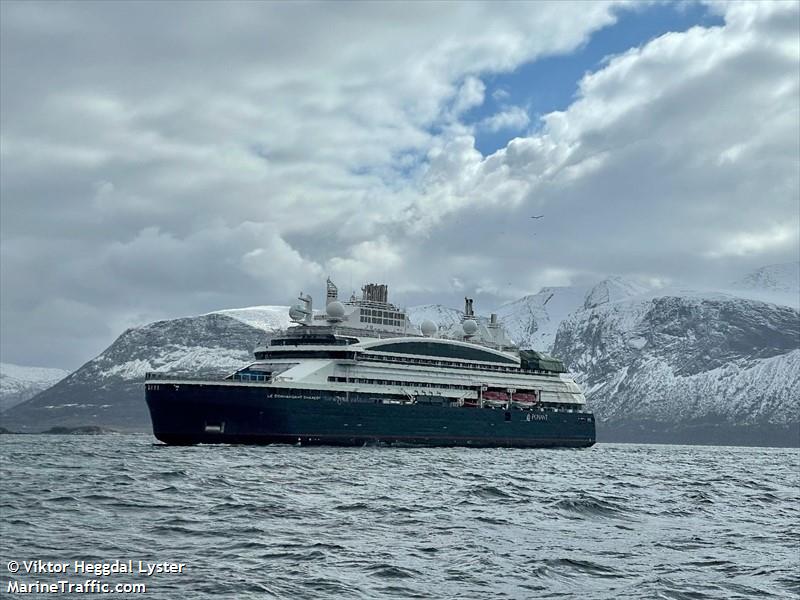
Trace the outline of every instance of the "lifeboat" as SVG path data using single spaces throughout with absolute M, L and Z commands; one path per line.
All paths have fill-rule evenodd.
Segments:
M 509 398 L 507 393 L 493 390 L 483 392 L 482 396 L 484 401 L 507 402 Z
M 523 392 L 515 393 L 513 397 L 513 403 L 523 407 L 529 407 L 534 405 L 538 403 L 538 397 L 536 391 L 530 392 Z

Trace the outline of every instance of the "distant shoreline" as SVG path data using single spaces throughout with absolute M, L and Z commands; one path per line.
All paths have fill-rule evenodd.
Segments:
M 72 427 L 56 426 L 40 432 L 24 432 L 12 431 L 0 426 L 0 435 L 6 434 L 7 435 L 97 435 L 120 434 L 118 430 L 91 425 L 93 426 L 82 426 Z

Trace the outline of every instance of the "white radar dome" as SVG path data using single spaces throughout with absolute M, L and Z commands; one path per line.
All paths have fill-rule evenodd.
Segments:
M 339 319 L 343 318 L 345 314 L 345 310 L 344 306 L 341 302 L 337 301 L 332 301 L 326 305 L 326 312 L 329 318 L 335 319 Z
M 424 336 L 429 337 L 433 336 L 437 331 L 438 328 L 434 322 L 426 319 L 421 323 L 420 328 L 421 331 Z
M 478 326 L 476 321 L 470 319 L 463 322 L 462 327 L 463 330 L 466 335 L 474 335 L 478 330 Z
M 289 317 L 294 321 L 300 321 L 304 319 L 306 315 L 306 311 L 302 306 L 298 305 L 293 305 L 289 310 Z

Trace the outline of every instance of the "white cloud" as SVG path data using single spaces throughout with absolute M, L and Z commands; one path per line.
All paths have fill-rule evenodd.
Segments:
M 510 93 L 505 89 L 501 88 L 496 88 L 492 93 L 492 98 L 498 102 L 503 101 L 510 97 Z
M 528 269 L 564 269 L 575 276 L 621 272 L 649 278 L 686 279 L 731 278 L 731 274 L 764 264 L 794 259 L 800 228 L 798 165 L 800 134 L 800 39 L 797 28 L 798 5 L 793 3 L 726 4 L 726 25 L 668 34 L 609 60 L 601 69 L 582 78 L 578 99 L 565 110 L 543 116 L 543 127 L 532 136 L 513 139 L 508 146 L 485 158 L 476 153 L 471 138 L 462 134 L 445 143 L 432 155 L 423 194 L 416 202 L 437 223 L 438 237 L 452 240 L 450 252 L 470 252 L 469 244 L 458 241 L 463 229 L 448 227 L 453 215 L 467 211 L 500 244 L 483 250 L 496 256 L 491 282 L 455 271 L 469 285 L 501 291 L 503 278 L 513 281 Z M 503 245 L 524 248 L 538 233 L 534 247 L 540 266 L 504 258 Z M 547 215 L 542 222 L 524 221 L 533 211 Z M 500 226 L 515 232 L 495 235 Z
M 516 106 L 510 106 L 499 112 L 481 121 L 480 127 L 492 132 L 497 132 L 501 130 L 521 130 L 528 126 L 530 119 L 527 113 L 523 108 Z
M 384 235 L 377 239 L 362 242 L 351 247 L 346 257 L 335 256 L 326 264 L 326 271 L 336 278 L 342 279 L 346 277 L 354 282 L 366 281 L 379 276 L 385 281 L 389 275 L 394 279 L 400 273 L 399 269 L 405 266 L 402 255 L 397 247 Z
M 472 131 L 457 118 L 484 102 L 488 77 L 549 53 L 570 52 L 615 17 L 607 3 L 471 4 L 385 3 L 291 4 L 287 3 L 187 4 L 58 4 L 2 3 L 0 114 L 2 173 L 2 310 L 4 356 L 22 363 L 43 359 L 41 347 L 76 349 L 50 352 L 53 364 L 73 366 L 115 332 L 96 331 L 62 344 L 42 343 L 58 336 L 59 314 L 104 315 L 109 323 L 123 322 L 130 316 L 200 313 L 222 307 L 287 301 L 297 290 L 318 287 L 327 272 L 355 281 L 384 278 L 410 292 L 479 287 L 494 296 L 610 272 L 665 278 L 729 270 L 743 261 L 780 262 L 797 237 L 798 40 L 796 3 L 722 4 L 726 25 L 669 34 L 612 59 L 581 81 L 578 99 L 564 110 L 546 115 L 535 131 L 485 158 L 476 150 Z M 530 125 L 522 108 L 508 107 L 484 123 L 489 130 L 521 131 Z M 44 297 L 58 314 L 43 323 L 26 318 Z M 726 250 L 728 237 L 749 248 L 743 257 Z M 776 221 L 786 230 L 783 243 L 770 243 Z
M 484 100 L 485 86 L 481 80 L 475 77 L 471 76 L 465 79 L 455 99 L 453 110 L 454 115 L 457 116 L 473 108 L 481 105 Z
M 731 232 L 726 232 L 723 239 L 719 240 L 716 248 L 707 252 L 708 256 L 712 258 L 737 257 L 760 254 L 774 250 L 784 250 L 791 252 L 798 247 L 800 240 L 800 232 L 795 224 L 777 224 L 765 230 L 735 233 Z

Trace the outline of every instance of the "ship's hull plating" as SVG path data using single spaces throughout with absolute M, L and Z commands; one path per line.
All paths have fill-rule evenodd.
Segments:
M 390 395 L 202 383 L 159 383 L 146 384 L 146 399 L 151 414 L 154 436 L 168 444 L 220 443 L 330 445 L 401 444 L 431 446 L 511 447 L 588 447 L 595 443 L 595 424 L 591 413 L 575 412 L 455 407 L 432 399 L 411 404 L 396 404 Z

